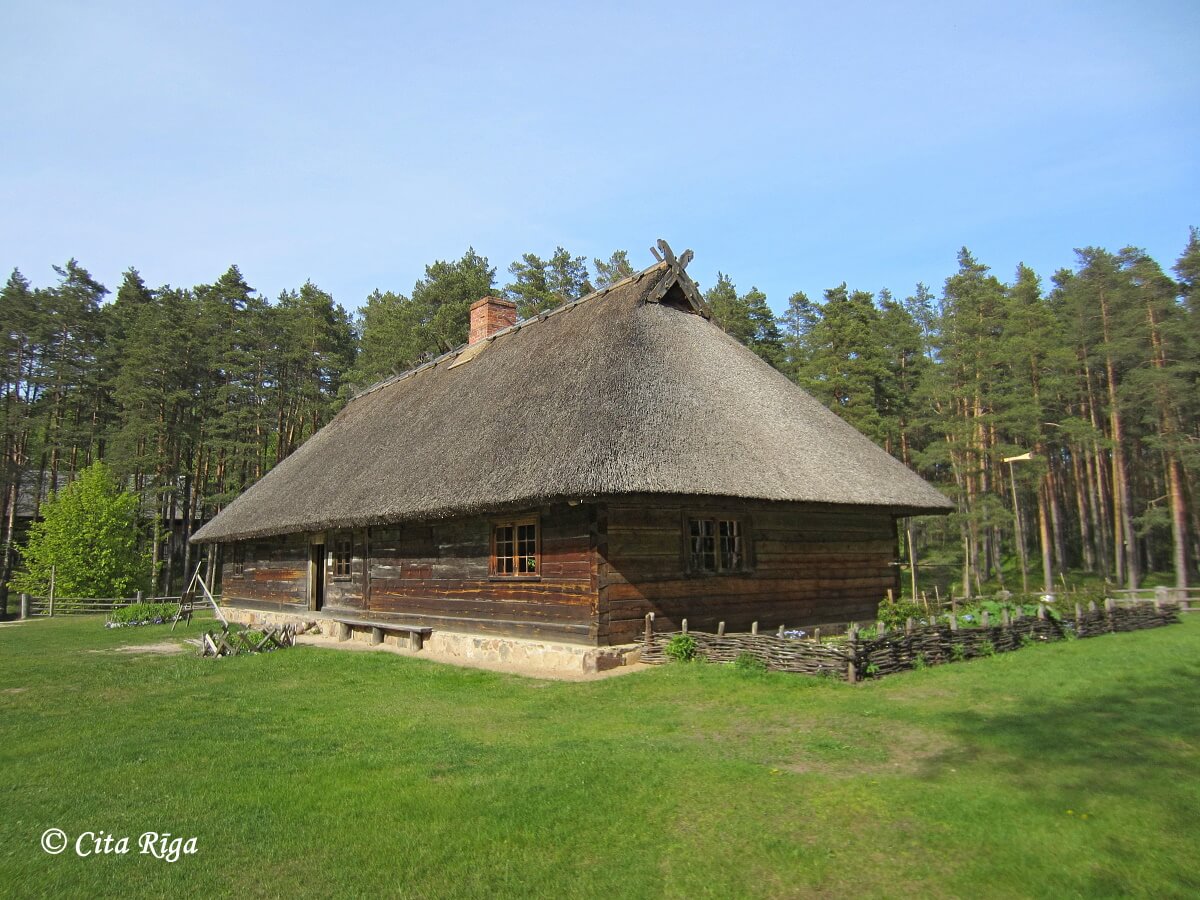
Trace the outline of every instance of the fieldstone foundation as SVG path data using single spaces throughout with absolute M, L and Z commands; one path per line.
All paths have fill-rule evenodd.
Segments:
M 640 658 L 640 645 L 594 647 L 538 640 L 450 631 L 435 628 L 419 653 L 444 662 L 483 663 L 523 667 L 551 673 L 595 673 L 638 662 Z M 258 610 L 223 606 L 222 611 L 229 621 L 251 626 L 291 624 L 301 630 L 306 623 L 310 632 L 333 638 L 338 637 L 338 625 L 334 616 L 323 613 L 296 613 Z M 408 649 L 407 635 L 384 633 L 384 647 Z M 350 641 L 371 644 L 370 628 L 353 627 L 350 636 Z M 348 613 L 347 617 L 370 619 L 370 614 Z

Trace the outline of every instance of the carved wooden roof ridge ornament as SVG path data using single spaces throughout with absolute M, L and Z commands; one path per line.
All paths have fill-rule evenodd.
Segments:
M 660 238 L 657 242 L 657 248 L 652 247 L 651 252 L 658 261 L 666 263 L 667 271 L 652 291 L 645 297 L 645 303 L 661 303 L 673 286 L 678 286 L 683 297 L 692 311 L 707 319 L 711 317 L 704 299 L 695 283 L 686 272 L 686 268 L 693 258 L 693 252 L 690 248 L 677 258 L 668 243 Z

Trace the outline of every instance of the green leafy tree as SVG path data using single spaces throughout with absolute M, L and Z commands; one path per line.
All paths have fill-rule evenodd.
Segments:
M 121 491 L 106 465 L 98 461 L 83 471 L 77 480 L 49 498 L 42 506 L 43 518 L 31 526 L 27 543 L 22 549 L 23 568 L 12 581 L 14 590 L 41 595 L 48 593 L 53 570 L 57 595 L 68 597 L 126 597 L 146 587 L 150 563 L 149 555 L 140 547 L 139 499 L 136 494 Z

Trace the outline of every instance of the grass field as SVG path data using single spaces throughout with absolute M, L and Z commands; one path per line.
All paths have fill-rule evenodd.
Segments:
M 180 896 L 661 897 L 820 896 L 1023 897 L 1195 897 L 1200 889 L 1200 623 L 1051 645 L 858 685 L 705 665 L 676 665 L 597 682 L 561 683 L 448 667 L 395 655 L 303 649 L 223 661 L 117 651 L 171 638 L 166 626 L 106 632 L 95 619 L 64 619 L 0 628 L 0 896 Z M 137 853 L 137 837 L 148 830 L 196 839 L 198 852 L 172 863 Z M 72 842 L 84 830 L 131 836 L 131 853 L 78 858 Z M 40 849 L 41 834 L 51 826 L 64 830 L 73 846 L 55 857 Z

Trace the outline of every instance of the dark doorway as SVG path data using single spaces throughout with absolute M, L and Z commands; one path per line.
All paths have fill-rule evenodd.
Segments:
M 311 544 L 310 571 L 310 608 L 314 610 L 321 610 L 324 604 L 325 584 L 325 544 Z

